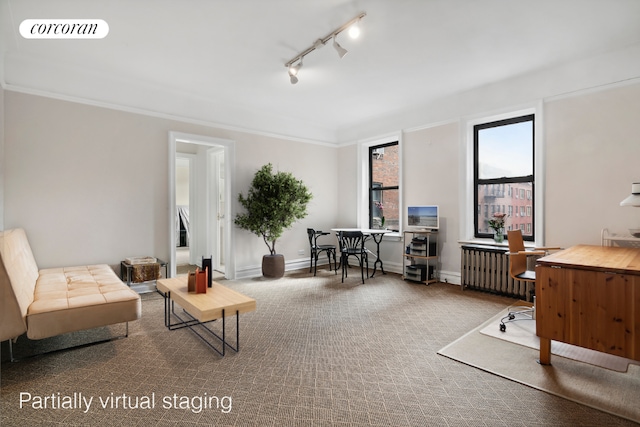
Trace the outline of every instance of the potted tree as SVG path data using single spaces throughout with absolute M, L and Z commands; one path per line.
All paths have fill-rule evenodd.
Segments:
M 273 173 L 271 162 L 256 172 L 246 197 L 241 192 L 238 197 L 239 203 L 245 208 L 246 212 L 236 216 L 234 223 L 239 227 L 262 237 L 269 250 L 269 255 L 264 255 L 262 261 L 262 274 L 267 277 L 282 277 L 284 273 L 284 255 L 276 253 L 276 242 L 283 232 L 299 219 L 304 218 L 307 214 L 307 205 L 312 196 L 302 181 L 295 178 L 291 173 L 281 172 Z

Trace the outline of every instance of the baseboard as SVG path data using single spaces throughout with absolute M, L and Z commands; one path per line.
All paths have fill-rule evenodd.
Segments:
M 236 279 L 245 279 L 258 277 L 262 277 L 262 270 L 261 265 L 254 265 L 245 267 L 236 271 Z M 437 270 L 438 281 L 457 285 L 461 285 L 461 275 L 459 272 L 445 271 Z M 309 266 L 309 259 L 308 257 L 286 261 L 285 259 L 285 272 L 306 269 L 308 270 Z M 389 272 L 402 275 L 404 266 L 403 264 L 392 262 L 385 262 L 384 265 L 385 272 Z M 324 268 L 329 265 L 326 259 L 323 261 L 319 260 L 318 268 Z M 371 271 L 373 268 L 373 262 L 369 261 L 369 267 Z
M 461 283 L 461 273 L 459 272 L 443 271 L 438 271 L 438 273 L 439 281 L 442 282 L 451 284 L 460 285 Z
M 258 277 L 262 276 L 262 265 L 253 265 L 251 266 L 247 266 L 236 270 L 236 279 L 245 279 Z M 309 269 L 309 258 L 302 258 L 304 259 L 285 260 L 285 272 L 290 271 L 299 270 L 305 268 Z M 329 264 L 327 262 L 319 262 L 318 267 Z

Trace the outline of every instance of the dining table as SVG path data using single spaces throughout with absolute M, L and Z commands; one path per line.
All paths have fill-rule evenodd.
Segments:
M 353 228 L 332 228 L 331 231 L 335 232 L 339 241 L 339 233 L 342 231 L 350 232 L 351 231 L 359 231 L 363 233 L 365 243 L 370 237 L 376 244 L 376 251 L 375 255 L 371 250 L 367 249 L 368 252 L 372 254 L 376 257 L 376 261 L 374 262 L 374 266 L 373 273 L 368 277 L 373 278 L 377 270 L 377 266 L 379 263 L 382 274 L 386 274 L 383 267 L 383 263 L 380 257 L 380 244 L 384 235 L 385 234 L 390 232 L 390 230 L 386 229 Z

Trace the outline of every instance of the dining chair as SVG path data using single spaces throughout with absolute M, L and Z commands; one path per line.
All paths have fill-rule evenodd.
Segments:
M 339 243 L 341 255 L 340 257 L 340 261 L 342 269 L 342 283 L 344 283 L 344 278 L 348 276 L 348 260 L 350 256 L 354 256 L 358 260 L 361 270 L 362 282 L 364 285 L 364 266 L 366 262 L 367 278 L 369 273 L 368 260 L 368 252 L 364 244 L 365 242 L 365 237 L 361 231 L 339 231 Z
M 317 265 L 319 254 L 326 251 L 329 263 L 329 271 L 331 271 L 331 256 L 333 256 L 333 262 L 335 273 L 337 275 L 336 254 L 336 246 L 331 244 L 318 244 L 317 239 L 322 236 L 331 234 L 320 230 L 316 230 L 312 228 L 307 228 L 310 247 L 310 268 L 309 272 L 313 271 L 316 277 Z

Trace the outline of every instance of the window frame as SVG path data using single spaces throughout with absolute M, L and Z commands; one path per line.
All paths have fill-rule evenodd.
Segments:
M 398 141 L 399 170 L 398 171 L 399 193 L 399 205 L 401 210 L 404 209 L 403 180 L 403 151 L 402 132 L 398 131 L 366 140 L 361 140 L 356 143 L 358 163 L 357 165 L 356 220 L 358 228 L 367 228 L 369 219 L 369 171 L 370 167 L 369 162 L 369 147 L 370 147 Z M 399 232 L 388 232 L 384 234 L 383 240 L 396 239 L 401 235 L 404 225 L 406 213 L 401 211 L 399 217 Z
M 384 191 L 391 190 L 398 190 L 398 197 L 400 197 L 400 167 L 401 159 L 399 150 L 400 146 L 399 141 L 394 141 L 376 145 L 372 145 L 368 147 L 368 160 L 369 164 L 368 171 L 368 195 L 369 193 L 368 201 L 368 228 L 373 229 L 373 212 L 372 207 L 375 200 L 374 196 L 374 192 L 380 192 L 380 201 L 384 202 Z M 374 152 L 380 153 L 384 153 L 384 148 L 398 145 L 398 185 L 385 187 L 381 185 L 376 186 L 379 182 L 373 180 L 373 176 L 374 172 L 373 167 L 373 158 Z M 400 218 L 402 213 L 400 205 L 398 214 Z
M 461 148 L 464 155 L 460 156 L 461 178 L 460 188 L 461 192 L 461 213 L 460 230 L 461 242 L 485 242 L 490 236 L 486 234 L 483 238 L 476 236 L 477 224 L 477 202 L 476 198 L 477 188 L 475 181 L 475 171 L 474 126 L 504 120 L 530 115 L 534 115 L 534 122 L 533 131 L 534 135 L 533 146 L 534 154 L 533 159 L 534 165 L 533 172 L 536 186 L 532 189 L 532 196 L 535 202 L 532 211 L 532 216 L 535 223 L 535 228 L 525 243 L 528 246 L 544 246 L 544 155 L 545 150 L 544 141 L 544 102 L 540 100 L 518 109 L 506 110 L 489 115 L 468 117 L 463 120 L 463 125 L 466 129 L 466 137 L 461 138 Z

